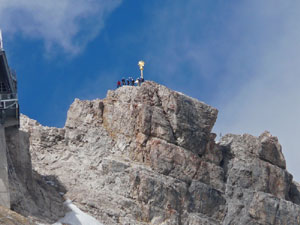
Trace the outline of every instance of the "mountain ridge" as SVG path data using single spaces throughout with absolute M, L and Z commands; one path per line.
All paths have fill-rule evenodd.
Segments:
M 30 150 L 34 169 L 43 176 L 49 178 L 48 182 L 52 185 L 65 188 L 64 195 L 82 209 L 95 217 L 104 224 L 128 224 L 132 225 L 153 224 L 182 224 L 186 225 L 209 224 L 300 224 L 300 202 L 299 185 L 292 180 L 292 175 L 286 171 L 286 163 L 278 139 L 267 132 L 257 137 L 248 134 L 240 135 L 227 134 L 222 137 L 219 142 L 215 142 L 216 135 L 211 132 L 217 118 L 218 110 L 198 100 L 167 88 L 154 82 L 147 81 L 139 87 L 125 86 L 113 91 L 108 91 L 106 98 L 91 101 L 75 99 L 70 108 L 64 128 L 45 127 L 23 115 L 21 119 L 21 130 L 29 134 Z M 57 178 L 51 181 L 51 176 Z

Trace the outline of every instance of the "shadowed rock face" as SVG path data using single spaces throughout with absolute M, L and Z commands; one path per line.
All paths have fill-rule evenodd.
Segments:
M 292 176 L 285 170 L 286 166 L 281 147 L 277 139 L 267 132 L 258 137 L 247 135 L 225 135 L 218 144 L 214 142 L 215 136 L 211 131 L 216 120 L 218 111 L 211 106 L 152 82 L 146 82 L 140 87 L 125 86 L 109 92 L 104 100 L 83 101 L 76 99 L 69 109 L 65 128 L 54 128 L 44 127 L 23 115 L 21 119 L 21 129 L 29 133 L 31 154 L 34 169 L 43 175 L 58 177 L 67 190 L 66 197 L 72 199 L 80 208 L 96 217 L 99 221 L 106 225 L 115 224 L 141 225 L 146 224 L 174 224 L 185 225 L 208 224 L 300 224 L 299 185 L 292 181 Z
M 29 137 L 27 133 L 23 131 L 19 131 L 19 129 L 15 127 L 5 128 L 5 136 L 7 148 L 8 175 L 10 196 L 10 205 L 13 210 L 25 216 L 37 217 L 43 221 L 54 222 L 60 217 L 64 215 L 64 208 L 63 204 L 64 200 L 59 194 L 56 188 L 49 185 L 47 185 L 46 178 L 32 170 L 31 158 L 29 150 Z M 23 224 L 21 223 L 7 223 L 2 224 Z

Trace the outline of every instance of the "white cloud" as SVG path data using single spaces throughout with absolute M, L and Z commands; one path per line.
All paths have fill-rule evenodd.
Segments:
M 149 69 L 162 76 L 161 80 L 180 90 L 185 89 L 188 93 L 201 100 L 210 99 L 210 103 L 219 109 L 219 115 L 214 132 L 219 133 L 248 133 L 259 136 L 266 129 L 278 137 L 283 149 L 289 171 L 293 174 L 296 180 L 300 181 L 300 169 L 298 160 L 300 156 L 299 145 L 300 135 L 300 62 L 300 13 L 300 2 L 295 0 L 268 0 L 264 1 L 258 0 L 235 2 L 237 1 L 198 1 L 194 0 L 186 1 L 178 1 L 174 0 L 167 3 L 157 10 L 151 25 L 146 28 L 151 31 L 144 35 L 150 37 L 147 60 L 154 65 Z M 198 87 L 205 82 L 204 90 Z
M 105 18 L 121 3 L 121 0 L 0 0 L 0 26 L 3 30 L 3 32 L 11 35 L 20 34 L 27 38 L 38 39 L 44 41 L 47 51 L 60 48 L 64 52 L 72 55 L 77 54 L 84 49 L 87 44 L 97 36 L 103 27 Z
M 235 97 L 220 103 L 220 112 L 216 128 L 216 132 L 248 133 L 258 135 L 265 130 L 269 130 L 273 135 L 278 136 L 279 140 L 283 147 L 283 151 L 286 158 L 289 171 L 293 174 L 296 180 L 300 182 L 300 169 L 298 160 L 300 156 L 299 147 L 300 131 L 300 91 L 299 87 L 300 81 L 300 26 L 298 22 L 300 18 L 299 12 L 300 8 L 299 2 L 293 1 L 277 2 L 277 4 L 272 1 L 251 1 L 251 4 L 242 5 L 239 9 L 245 17 L 242 16 L 238 19 L 243 20 L 247 19 L 246 24 L 248 25 L 244 33 L 255 39 L 254 43 L 246 42 L 242 45 L 246 50 L 250 46 L 257 51 L 256 55 L 254 52 L 249 55 L 249 61 L 253 60 L 249 79 L 241 85 L 239 89 L 235 91 Z M 236 56 L 245 55 L 241 51 Z M 253 21 L 249 20 L 251 13 Z M 231 71 L 234 72 L 234 63 Z M 245 26 L 245 21 L 240 24 Z

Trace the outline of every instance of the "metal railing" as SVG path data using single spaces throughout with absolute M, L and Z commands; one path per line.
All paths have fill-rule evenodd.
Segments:
M 8 69 L 10 69 L 10 73 L 13 79 L 16 80 L 17 75 L 15 70 L 10 68 Z
M 0 100 L 0 109 L 14 109 L 18 108 L 19 104 L 18 106 L 18 99 L 9 99 L 5 100 Z
M 18 97 L 17 93 L 12 93 L 8 94 L 0 94 L 0 100 L 2 101 L 3 100 L 18 99 Z

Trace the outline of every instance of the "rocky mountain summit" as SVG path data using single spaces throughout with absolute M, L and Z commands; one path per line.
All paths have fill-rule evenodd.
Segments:
M 292 225 L 300 224 L 300 188 L 286 169 L 286 164 L 279 141 L 268 132 L 256 137 L 247 134 L 241 135 L 227 134 L 219 142 L 215 141 L 216 135 L 211 132 L 219 111 L 209 105 L 155 83 L 147 81 L 139 87 L 125 86 L 113 91 L 108 91 L 106 98 L 91 101 L 75 99 L 68 112 L 67 120 L 64 128 L 45 127 L 23 115 L 21 119 L 21 130 L 29 134 L 31 156 L 33 169 L 42 175 L 44 182 L 66 198 L 70 199 L 82 210 L 93 216 L 106 225 L 144 225 L 148 224 L 157 225 L 230 225 L 245 224 L 252 225 L 265 224 L 280 225 L 287 224 Z M 55 215 L 61 200 L 56 200 L 54 206 L 46 208 Z M 48 216 L 48 223 L 52 220 Z

